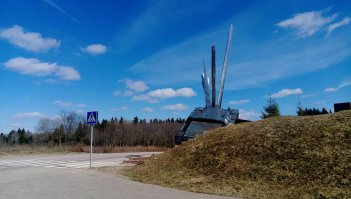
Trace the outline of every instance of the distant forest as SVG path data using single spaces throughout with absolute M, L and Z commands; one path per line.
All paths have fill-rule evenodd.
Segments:
M 151 146 L 172 147 L 174 144 L 174 136 L 180 129 L 185 120 L 181 118 L 171 118 L 163 120 L 157 119 L 148 120 L 144 119 L 140 119 L 136 116 L 132 121 L 128 121 L 121 117 L 119 119 L 115 117 L 108 120 L 104 119 L 94 126 L 94 146 L 114 147 L 121 146 Z M 85 119 L 84 117 L 73 112 L 61 112 L 60 117 L 61 118 L 53 119 L 44 118 L 39 120 L 36 129 L 36 133 L 31 132 L 24 129 L 12 130 L 7 135 L 3 133 L 0 134 L 0 145 L 20 145 L 51 146 L 74 145 L 79 144 L 90 145 L 90 126 L 85 123 Z

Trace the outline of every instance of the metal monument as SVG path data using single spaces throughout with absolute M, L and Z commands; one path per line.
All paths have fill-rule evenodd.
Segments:
M 211 79 L 212 93 L 212 102 L 210 99 L 210 81 L 207 75 L 205 64 L 204 67 L 204 71 L 201 76 L 202 80 L 202 85 L 204 90 L 205 98 L 205 107 L 199 107 L 194 109 L 194 110 L 187 119 L 185 123 L 181 128 L 179 134 L 175 136 L 175 143 L 180 144 L 184 141 L 186 141 L 204 133 L 204 131 L 215 128 L 232 124 L 241 122 L 245 121 L 239 119 L 239 113 L 238 109 L 233 109 L 229 108 L 225 109 L 222 108 L 222 101 L 224 85 L 227 67 L 227 63 L 233 29 L 231 24 L 229 31 L 226 47 L 224 58 L 219 91 L 217 101 L 216 100 L 216 52 L 214 44 L 212 47 L 212 69 Z

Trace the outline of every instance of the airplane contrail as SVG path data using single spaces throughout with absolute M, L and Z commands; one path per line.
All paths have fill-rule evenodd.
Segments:
M 59 6 L 52 0 L 42 0 L 43 2 L 53 7 L 63 14 L 70 18 L 74 21 L 78 23 L 80 23 L 78 20 L 69 14 Z

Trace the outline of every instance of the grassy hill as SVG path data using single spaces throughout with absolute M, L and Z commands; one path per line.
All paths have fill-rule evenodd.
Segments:
M 154 156 L 143 164 L 124 171 L 124 174 L 133 179 L 148 183 L 198 192 L 202 192 L 244 198 L 351 198 L 351 111 L 344 111 L 335 114 L 299 117 L 289 116 L 271 118 L 251 123 L 244 123 L 216 129 L 182 145 L 169 150 L 158 156 Z

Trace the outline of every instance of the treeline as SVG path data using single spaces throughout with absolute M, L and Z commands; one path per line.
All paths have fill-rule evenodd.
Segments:
M 298 116 L 303 116 L 314 115 L 318 115 L 327 114 L 331 113 L 331 109 L 328 113 L 327 109 L 323 108 L 320 110 L 316 108 L 298 108 L 297 113 Z
M 32 144 L 33 142 L 34 137 L 32 132 L 28 131 L 24 130 L 26 129 L 20 129 L 20 127 L 17 131 L 13 130 L 10 131 L 8 135 L 6 135 L 3 133 L 0 134 L 0 145 L 9 145 L 22 144 L 20 145 L 27 144 Z
M 174 145 L 174 137 L 185 120 L 181 118 L 171 118 L 163 120 L 159 119 L 146 120 L 136 117 L 131 121 L 126 120 L 121 116 L 118 120 L 116 117 L 109 120 L 105 119 L 93 126 L 94 130 L 94 146 L 114 147 L 121 146 L 135 146 L 139 145 L 146 146 L 155 146 L 170 147 Z M 24 129 L 12 130 L 7 136 L 3 133 L 0 134 L 0 144 L 13 145 L 19 144 L 24 145 L 28 144 L 33 145 L 45 146 L 46 145 L 50 146 L 73 145 L 79 144 L 88 145 L 90 144 L 90 126 L 86 125 L 84 117 L 73 112 L 61 112 L 60 117 L 55 119 L 43 118 L 38 121 L 36 129 L 37 133 L 33 133 Z
M 263 119 L 269 118 L 270 117 L 281 116 L 279 105 L 275 100 L 274 98 L 270 97 L 267 99 L 267 103 L 263 108 L 263 110 L 260 117 Z M 330 111 L 329 109 L 329 113 L 326 108 L 322 108 L 321 110 L 317 108 L 305 108 L 302 106 L 300 100 L 298 103 L 296 112 L 297 116 L 304 116 L 319 115 L 332 113 L 331 109 Z
M 102 122 L 96 126 L 94 133 L 95 137 L 95 131 L 97 135 L 96 140 L 94 137 L 95 144 L 101 146 L 108 146 L 112 147 L 119 146 L 134 146 L 138 145 L 147 146 L 159 146 L 170 147 L 174 145 L 174 138 L 176 134 L 180 129 L 181 125 L 186 121 L 180 118 L 176 119 L 173 118 L 164 120 L 155 119 L 147 121 L 147 120 L 136 117 L 130 122 L 126 121 L 121 117 L 120 119 L 114 118 L 108 121 L 103 119 Z

